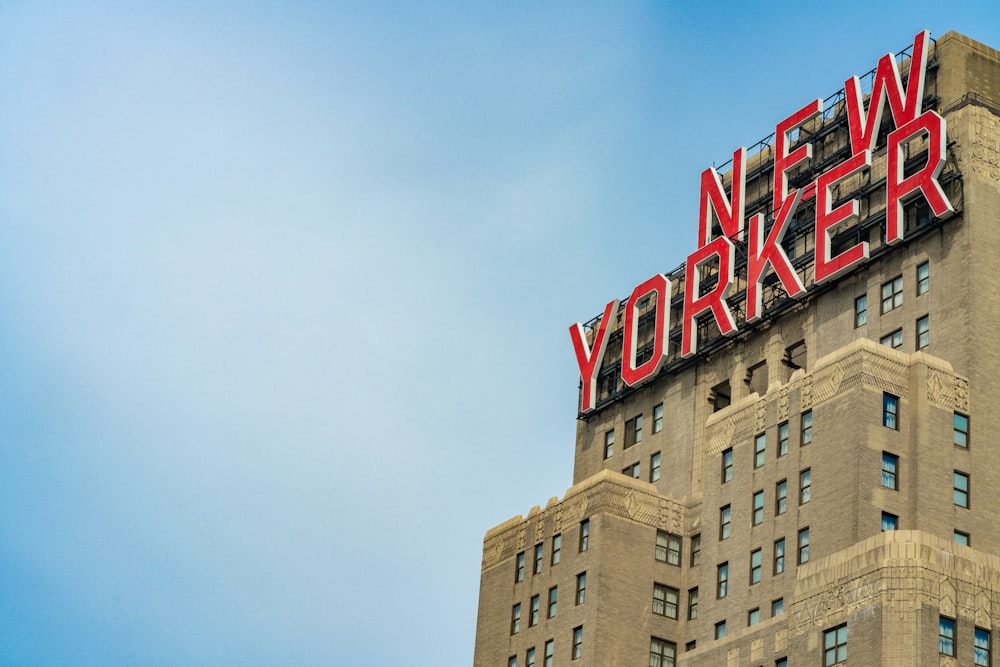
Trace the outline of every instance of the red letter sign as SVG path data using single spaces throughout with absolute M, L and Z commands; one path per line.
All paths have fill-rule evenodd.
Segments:
M 903 203 L 918 193 L 922 194 L 937 217 L 954 210 L 952 205 L 944 193 L 937 179 L 946 161 L 946 121 L 935 112 L 929 111 L 891 133 L 888 138 L 887 194 L 886 211 L 886 243 L 891 244 L 902 240 Z M 916 173 L 904 179 L 904 159 L 903 148 L 910 140 L 923 133 L 927 133 L 928 149 L 927 163 Z
M 858 199 L 852 199 L 833 210 L 832 205 L 834 197 L 831 192 L 831 188 L 857 171 L 871 165 L 871 153 L 865 150 L 817 178 L 816 203 L 814 283 L 818 284 L 842 274 L 869 257 L 869 247 L 867 242 L 862 242 L 839 254 L 835 257 L 830 257 L 832 252 L 830 230 L 840 223 L 858 215 Z
M 752 218 L 750 225 L 747 265 L 746 310 L 746 322 L 753 322 L 761 317 L 761 286 L 768 264 L 773 269 L 789 297 L 796 297 L 806 291 L 781 245 L 787 227 L 802 196 L 802 191 L 798 190 L 792 195 L 786 198 L 766 239 L 762 241 L 764 237 L 764 215 L 759 213 Z
M 686 265 L 684 315 L 682 339 L 682 357 L 692 356 L 697 350 L 697 336 L 696 317 L 707 311 L 711 311 L 722 334 L 730 335 L 736 332 L 736 326 L 725 299 L 732 285 L 735 259 L 735 246 L 726 238 L 720 237 L 711 241 L 688 256 Z M 700 275 L 699 266 L 714 257 L 718 257 L 719 267 L 717 275 L 719 283 L 708 293 L 700 297 Z
M 885 102 L 888 102 L 895 126 L 899 128 L 917 117 L 920 112 L 923 94 L 929 32 L 925 30 L 915 36 L 904 102 L 903 87 L 895 59 L 890 53 L 880 58 L 875 74 L 866 117 L 863 111 L 862 93 L 858 77 L 854 76 L 845 81 L 846 106 L 848 115 L 852 150 L 856 154 L 863 150 L 874 150 Z
M 791 153 L 787 152 L 789 142 L 789 133 L 822 112 L 822 103 L 821 99 L 816 99 L 783 121 L 776 125 L 775 140 L 773 207 L 773 215 L 777 215 L 787 196 L 788 188 L 788 181 L 786 172 L 800 162 L 812 157 L 812 143 L 806 143 L 801 145 Z M 811 196 L 811 187 L 806 187 L 805 197 Z
M 712 219 L 712 212 L 718 217 L 723 235 L 728 238 L 742 240 L 745 211 L 745 199 L 744 195 L 746 174 L 745 167 L 746 147 L 741 147 L 734 151 L 731 174 L 731 201 L 727 201 L 721 181 L 715 169 L 710 168 L 701 173 L 699 216 L 698 247 L 702 247 L 711 239 Z
M 626 305 L 625 314 L 621 376 L 626 385 L 632 386 L 656 374 L 666 358 L 666 342 L 669 332 L 669 318 L 671 287 L 670 281 L 663 274 L 657 274 L 634 289 Z M 656 294 L 656 304 L 654 330 L 654 347 L 652 357 L 636 368 L 636 355 L 638 343 L 638 302 L 650 294 Z
M 595 408 L 596 402 L 597 377 L 600 369 L 600 364 L 605 352 L 609 336 L 611 321 L 618 309 L 619 301 L 615 299 L 607 304 L 594 338 L 593 345 L 588 348 L 584 326 L 578 323 L 569 328 L 572 341 L 581 373 L 582 383 L 581 412 L 586 412 Z

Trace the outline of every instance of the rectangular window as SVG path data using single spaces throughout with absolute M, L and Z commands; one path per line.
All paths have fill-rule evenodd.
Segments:
M 662 431 L 663 425 L 663 403 L 656 405 L 653 409 L 653 427 L 652 431 L 654 434 Z
M 975 628 L 974 643 L 974 665 L 989 667 L 991 663 L 991 648 L 990 643 L 991 635 L 990 630 L 977 627 Z
M 854 300 L 854 326 L 857 328 L 867 323 L 867 295 L 861 295 Z
M 672 642 L 655 637 L 651 637 L 649 667 L 674 667 L 676 656 L 676 645 Z
M 969 497 L 970 487 L 969 475 L 954 470 L 953 477 L 953 482 L 954 490 L 953 499 L 956 506 L 967 508 L 969 507 Z
M 772 601 L 771 606 L 771 616 L 774 617 L 780 615 L 783 611 L 783 598 L 779 598 Z
M 696 587 L 688 590 L 688 619 L 693 620 L 697 619 L 698 615 L 699 589 Z
M 578 626 L 572 630 L 572 660 L 578 659 L 582 656 L 583 634 L 583 630 L 582 626 Z
M 748 626 L 753 626 L 760 622 L 760 612 L 759 608 L 755 608 L 748 612 Z
M 608 459 L 612 457 L 614 453 L 614 449 L 615 433 L 613 429 L 605 432 L 604 453 L 604 458 Z
M 718 640 L 725 637 L 727 632 L 726 627 L 726 621 L 720 621 L 715 624 L 715 631 L 714 635 L 716 640 Z
M 898 456 L 883 451 L 882 456 L 882 466 L 881 470 L 882 474 L 881 481 L 883 487 L 894 490 L 898 490 L 897 476 L 898 460 Z
M 778 451 L 777 456 L 780 457 L 785 456 L 789 450 L 789 425 L 787 421 L 778 425 Z
M 651 455 L 650 464 L 650 482 L 657 482 L 660 478 L 661 456 L 659 451 Z
M 881 286 L 881 312 L 884 314 L 902 305 L 903 292 L 902 291 L 903 285 L 902 276 L 899 276 Z
M 518 634 L 520 627 L 521 607 L 520 603 L 513 605 L 512 609 L 511 626 L 511 635 Z
M 955 657 L 955 620 L 940 615 L 939 620 L 939 653 L 942 655 Z
M 557 610 L 557 586 L 554 586 L 549 589 L 548 604 L 548 608 L 547 617 L 551 618 L 555 617 Z
M 898 350 L 902 350 L 903 338 L 902 329 L 898 329 L 880 338 L 880 343 L 885 346 Z
M 753 496 L 753 504 L 752 525 L 758 525 L 763 522 L 764 514 L 764 493 L 762 490 L 754 493 Z
M 898 516 L 886 512 L 882 512 L 881 519 L 881 531 L 887 531 L 896 530 L 898 525 Z
M 762 573 L 762 549 L 757 549 L 751 552 L 750 561 L 750 584 L 752 585 L 760 582 Z
M 953 416 L 953 442 L 957 447 L 967 448 L 969 443 L 969 417 L 960 413 L 955 412 Z
M 929 262 L 923 262 L 922 264 L 918 265 L 916 270 L 917 274 L 917 295 L 923 295 L 929 291 Z
M 732 447 L 722 452 L 722 469 L 721 480 L 723 484 L 728 482 L 732 479 L 733 471 L 733 452 Z
M 898 430 L 898 397 L 888 393 L 883 393 L 883 426 L 894 430 Z
M 547 640 L 544 647 L 544 667 L 553 667 L 554 653 L 554 640 Z
M 538 624 L 540 612 L 540 595 L 533 595 L 530 601 L 529 626 L 530 628 Z
M 576 586 L 576 606 L 585 603 L 586 587 L 586 572 L 582 572 L 577 575 Z
M 625 437 L 624 450 L 640 442 L 642 438 L 642 416 L 641 414 L 627 421 L 625 425 Z
M 809 502 L 811 498 L 811 469 L 808 468 L 800 472 L 799 489 L 799 504 L 803 505 Z
M 695 650 L 697 646 L 697 640 L 693 640 L 688 642 L 685 645 L 685 651 L 687 652 Z
M 785 568 L 785 541 L 783 537 L 774 542 L 773 574 L 777 575 L 783 573 Z
M 801 529 L 798 533 L 798 564 L 803 564 L 809 562 L 809 555 L 810 537 L 809 528 L 808 527 Z
M 801 418 L 801 439 L 800 446 L 806 446 L 812 442 L 812 410 L 802 413 Z
M 929 344 L 929 315 L 925 315 L 922 317 L 917 319 L 916 325 L 917 350 L 926 348 Z
M 667 532 L 658 530 L 656 536 L 655 559 L 662 562 L 666 562 L 672 565 L 680 566 L 681 556 L 681 537 Z
M 516 655 L 514 656 L 510 656 L 508 660 L 508 667 L 517 667 L 517 657 Z
M 637 479 L 641 477 L 640 465 L 637 461 L 636 463 L 626 467 L 622 470 L 622 473 L 627 476 Z
M 848 632 L 847 623 L 837 627 L 824 631 L 824 659 L 823 663 L 824 667 L 846 663 L 847 661 L 847 638 Z
M 515 582 L 520 582 L 524 580 L 525 572 L 525 552 L 519 552 L 516 557 L 516 565 Z
M 717 598 L 722 598 L 726 597 L 728 590 L 728 562 L 717 565 Z
M 731 511 L 730 504 L 720 508 L 720 524 L 719 537 L 720 541 L 729 538 L 731 533 Z
M 535 667 L 535 649 L 536 648 L 532 647 L 526 650 L 526 667 Z
M 543 544 L 541 543 L 535 545 L 534 550 L 533 573 L 537 574 L 541 573 L 543 564 Z
M 782 480 L 776 483 L 775 498 L 775 514 L 778 515 L 784 514 L 787 510 L 787 480 Z
M 766 438 L 765 434 L 760 434 L 755 437 L 754 458 L 754 468 L 758 468 L 764 465 L 765 461 L 765 456 Z
M 970 536 L 966 533 L 955 530 L 953 536 L 954 542 L 966 546 L 970 546 Z
M 653 613 L 673 619 L 677 619 L 678 615 L 679 595 L 679 590 L 658 583 L 654 583 L 653 600 L 652 609 Z
M 589 519 L 586 519 L 580 522 L 579 551 L 583 552 L 588 549 L 589 537 Z
M 787 667 L 787 658 L 781 658 L 775 661 L 775 667 Z
M 561 552 L 561 535 L 556 534 L 552 539 L 552 546 L 551 565 L 556 565 L 560 562 Z
M 691 545 L 690 566 L 698 566 L 700 562 L 701 546 L 701 537 L 699 533 L 691 537 Z

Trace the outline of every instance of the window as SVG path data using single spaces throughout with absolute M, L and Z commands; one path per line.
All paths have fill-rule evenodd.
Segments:
M 779 658 L 775 663 L 775 667 L 787 667 L 787 658 Z
M 811 469 L 808 468 L 800 472 L 799 504 L 803 505 L 809 502 L 811 498 Z
M 561 548 L 561 535 L 558 534 L 552 537 L 552 546 L 551 565 L 556 565 L 560 562 Z
M 666 562 L 672 565 L 680 566 L 681 558 L 681 537 L 658 530 L 656 538 L 655 557 L 656 560 Z
M 788 422 L 784 422 L 778 425 L 778 451 L 777 456 L 780 457 L 785 456 L 789 450 L 789 426 Z
M 782 480 L 776 483 L 775 498 L 775 514 L 780 515 L 785 513 L 787 509 L 787 480 Z
M 649 667 L 674 667 L 676 656 L 676 644 L 656 637 L 651 637 Z
M 885 392 L 883 395 L 883 426 L 894 430 L 898 430 L 898 397 Z
M 917 295 L 923 295 L 929 291 L 929 262 L 925 262 L 917 266 Z
M 939 653 L 946 656 L 955 656 L 955 620 L 940 615 L 939 620 Z
M 535 649 L 536 648 L 532 647 L 526 650 L 526 667 L 535 667 Z
M 989 630 L 976 627 L 974 637 L 974 664 L 977 666 L 984 666 L 988 667 L 991 663 L 991 657 L 990 638 L 991 634 Z
M 701 537 L 699 533 L 691 537 L 691 545 L 690 566 L 698 566 L 700 562 L 701 546 Z
M 653 600 L 652 609 L 652 613 L 676 620 L 678 616 L 679 590 L 658 583 L 654 583 Z
M 653 426 L 652 431 L 654 434 L 662 431 L 663 423 L 663 403 L 656 405 L 653 409 Z
M 530 601 L 529 626 L 530 627 L 537 625 L 539 621 L 540 599 L 540 595 L 534 595 Z
M 521 607 L 520 603 L 513 605 L 512 609 L 511 626 L 511 635 L 518 634 L 520 627 Z
M 534 558 L 533 573 L 537 574 L 541 573 L 542 569 L 543 561 L 543 543 L 538 543 L 540 544 L 535 545 L 534 552 Z
M 517 657 L 516 655 L 514 656 L 510 656 L 508 660 L 508 667 L 517 667 Z
M 718 640 L 726 636 L 726 621 L 720 621 L 715 624 L 715 639 Z
M 604 458 L 607 459 L 612 457 L 614 453 L 614 449 L 615 433 L 613 429 L 605 432 L 604 454 Z
M 579 551 L 583 552 L 588 549 L 589 537 L 589 519 L 586 519 L 580 522 Z
M 688 620 L 696 620 L 698 616 L 698 611 L 699 591 L 697 587 L 688 590 Z
M 640 466 L 640 462 L 635 463 L 622 469 L 622 473 L 627 476 L 637 479 L 639 479 L 641 475 Z
M 722 598 L 726 597 L 728 590 L 728 562 L 720 564 L 717 568 L 717 598 Z
M 754 468 L 758 468 L 764 465 L 765 461 L 765 452 L 766 438 L 765 434 L 760 434 L 755 437 L 754 458 Z
M 881 312 L 884 314 L 902 305 L 903 294 L 902 291 L 902 276 L 899 276 L 881 286 Z
M 761 582 L 762 560 L 762 549 L 757 549 L 751 552 L 750 561 L 750 584 L 752 585 Z
M 722 452 L 722 473 L 721 478 L 723 483 L 729 482 L 732 478 L 733 472 L 733 452 L 732 447 Z
M 544 667 L 553 667 L 554 651 L 554 640 L 547 640 L 544 647 Z
M 824 631 L 824 657 L 823 666 L 828 666 L 846 663 L 847 659 L 847 639 L 848 629 L 846 623 L 837 627 Z
M 801 439 L 800 446 L 806 446 L 812 442 L 812 410 L 802 413 L 801 418 Z
M 896 530 L 898 525 L 898 516 L 886 512 L 882 512 L 881 519 L 881 531 L 887 531 Z
M 625 425 L 625 437 L 624 450 L 642 441 L 642 416 L 641 414 L 627 421 Z
M 969 417 L 955 411 L 953 418 L 953 443 L 957 446 L 967 449 L 969 442 Z
M 685 650 L 686 652 L 695 650 L 697 646 L 697 641 L 693 640 L 688 642 L 685 645 Z
M 655 482 L 660 479 L 661 457 L 660 451 L 651 455 L 650 464 L 650 482 Z
M 583 633 L 583 626 L 579 626 L 573 629 L 572 655 L 571 659 L 574 660 L 579 659 L 582 655 Z
M 882 478 L 881 482 L 883 487 L 894 490 L 898 490 L 897 476 L 898 460 L 898 456 L 883 451 L 882 456 Z
M 755 608 L 748 612 L 748 626 L 753 626 L 760 622 L 760 612 L 759 608 Z
M 809 528 L 807 527 L 798 531 L 798 564 L 803 564 L 809 562 L 809 553 L 810 537 Z
M 753 504 L 752 525 L 758 525 L 763 522 L 764 514 L 764 493 L 762 490 L 754 493 L 753 496 Z
M 720 527 L 719 540 L 724 540 L 730 537 L 731 529 L 731 511 L 730 504 L 720 508 Z
M 955 530 L 953 536 L 954 542 L 966 546 L 970 546 L 970 536 L 966 533 Z
M 854 299 L 854 326 L 857 328 L 867 323 L 867 295 L 862 295 Z
M 929 315 L 925 315 L 922 317 L 917 319 L 916 325 L 917 350 L 926 348 L 929 344 Z
M 954 470 L 953 479 L 954 492 L 953 496 L 954 504 L 960 507 L 969 508 L 969 475 Z
M 771 606 L 771 616 L 774 617 L 780 615 L 783 611 L 783 598 L 779 598 L 772 601 Z
M 547 617 L 551 618 L 555 617 L 557 610 L 557 586 L 554 586 L 549 589 L 548 604 L 548 608 Z
M 785 568 L 785 541 L 783 537 L 775 541 L 774 546 L 773 574 L 777 575 L 782 573 Z
M 586 585 L 586 572 L 582 572 L 577 575 L 576 582 L 576 606 L 585 603 Z
M 525 552 L 519 552 L 516 557 L 516 565 L 515 582 L 520 582 L 524 580 L 525 572 Z
M 885 346 L 898 350 L 902 350 L 903 340 L 902 329 L 898 329 L 880 338 L 880 343 Z

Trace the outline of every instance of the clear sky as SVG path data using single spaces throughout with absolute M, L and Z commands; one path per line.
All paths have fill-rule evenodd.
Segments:
M 471 665 L 483 534 L 489 528 L 565 492 L 571 484 L 578 376 L 567 330 L 656 272 L 674 269 L 694 247 L 699 173 L 773 131 L 775 124 L 813 98 L 828 96 L 925 28 L 938 37 L 951 28 L 1000 48 L 999 3 L 705 3 L 507 2 L 2 2 L 0 6 L 0 665 Z

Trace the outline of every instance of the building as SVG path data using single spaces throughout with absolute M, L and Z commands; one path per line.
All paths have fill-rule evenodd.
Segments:
M 611 301 L 601 316 L 578 328 L 582 385 L 572 486 L 564 495 L 485 533 L 474 666 L 478 667 L 623 666 L 742 667 L 811 665 L 1000 665 L 1000 501 L 993 495 L 1000 486 L 1000 403 L 1000 100 L 1000 52 L 952 32 L 935 40 L 922 38 L 860 79 L 861 93 L 852 103 L 850 86 L 778 124 L 776 135 L 741 153 L 719 183 L 710 169 L 703 177 L 700 246 L 683 267 L 641 284 L 626 302 Z M 758 211 L 773 231 L 787 203 L 784 237 L 762 246 L 764 227 L 752 230 Z M 780 246 L 803 291 L 785 274 L 772 245 Z

